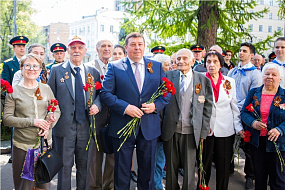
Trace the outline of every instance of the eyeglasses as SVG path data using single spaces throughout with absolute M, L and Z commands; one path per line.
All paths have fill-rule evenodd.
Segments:
M 226 54 L 226 56 L 231 56 L 231 54 Z
M 41 69 L 41 66 L 39 65 L 34 65 L 24 64 L 23 67 L 25 70 L 31 70 L 33 68 L 34 71 L 37 71 Z

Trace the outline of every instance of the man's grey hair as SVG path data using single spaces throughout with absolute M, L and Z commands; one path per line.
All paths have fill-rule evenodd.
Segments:
M 163 63 L 168 62 L 170 62 L 170 56 L 163 54 L 156 54 L 153 59 L 156 61 L 157 61 L 163 64 Z
M 216 51 L 222 55 L 223 51 L 221 47 L 218 45 L 214 45 L 210 48 L 210 52 L 211 51 L 214 51 L 212 50 L 211 49 L 213 48 L 217 48 L 218 50 Z
M 176 55 L 177 58 L 177 54 L 181 51 L 187 51 L 190 55 L 190 59 L 194 58 L 194 56 L 191 50 L 190 50 L 186 48 L 183 48 L 179 50 L 178 51 Z
M 44 52 L 46 48 L 42 45 L 38 43 L 33 43 L 35 44 L 30 45 L 28 49 L 28 53 L 31 53 L 32 49 L 36 47 L 42 47 L 44 50 Z
M 97 42 L 96 47 L 96 49 L 99 49 L 101 45 L 102 42 L 107 41 L 111 43 L 113 47 L 113 43 L 109 40 L 105 39 L 106 40 L 101 40 Z

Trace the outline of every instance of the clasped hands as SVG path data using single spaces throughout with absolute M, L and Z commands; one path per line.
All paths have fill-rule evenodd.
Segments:
M 50 127 L 51 123 L 55 122 L 56 120 L 56 116 L 52 113 L 51 112 L 48 116 L 48 121 L 47 121 L 43 119 L 34 119 L 34 126 L 40 128 L 38 135 L 41 136 L 47 137 Z
M 126 114 L 132 117 L 140 118 L 145 114 L 143 113 L 148 114 L 149 114 L 154 112 L 156 108 L 154 103 L 146 104 L 145 102 L 143 105 L 142 103 L 142 108 L 140 109 L 137 107 L 133 105 L 128 105 L 125 110 L 125 114 Z
M 268 140 L 273 141 L 277 141 L 278 137 L 279 137 L 280 133 L 276 128 L 271 129 L 268 133 L 267 133 L 269 137 L 268 136 Z M 260 129 L 265 128 L 266 130 L 267 126 L 267 125 L 262 122 L 258 121 L 254 121 L 252 125 L 253 128 L 257 130 L 262 130 Z

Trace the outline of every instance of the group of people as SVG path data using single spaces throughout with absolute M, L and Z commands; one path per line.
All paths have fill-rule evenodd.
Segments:
M 237 67 L 230 61 L 233 54 L 231 50 L 224 51 L 217 45 L 212 46 L 209 51 L 203 55 L 204 47 L 200 45 L 194 45 L 190 49 L 184 48 L 169 56 L 163 54 L 165 48 L 161 46 L 153 48 L 154 57 L 148 58 L 144 56 L 146 44 L 142 34 L 135 32 L 127 35 L 124 46 L 114 45 L 108 40 L 101 40 L 96 45 L 98 57 L 91 62 L 83 63 L 83 58 L 87 51 L 86 44 L 82 38 L 75 36 L 68 42 L 67 47 L 61 43 L 55 43 L 50 49 L 55 60 L 52 64 L 44 65 L 45 47 L 39 44 L 31 44 L 26 55 L 25 47 L 29 40 L 24 36 L 13 37 L 10 42 L 15 53 L 14 57 L 4 62 L 1 77 L 13 85 L 14 92 L 6 95 L 3 118 L 5 126 L 14 127 L 12 151 L 12 159 L 13 177 L 15 189 L 49 189 L 50 184 L 40 184 L 20 178 L 26 154 L 28 148 L 34 148 L 38 136 L 44 136 L 63 158 L 63 166 L 58 175 L 57 189 L 71 189 L 71 173 L 74 162 L 76 166 L 76 189 L 106 189 L 129 190 L 131 178 L 136 180 L 138 189 L 164 189 L 162 182 L 164 166 L 166 169 L 166 179 L 165 190 L 179 190 L 178 173 L 183 170 L 183 179 L 182 190 L 200 189 L 201 170 L 197 172 L 199 181 L 195 181 L 195 171 L 200 162 L 199 150 L 202 146 L 202 159 L 205 173 L 203 183 L 208 186 L 210 180 L 212 161 L 216 167 L 216 190 L 228 189 L 229 178 L 232 168 L 233 147 L 236 134 L 243 138 L 245 130 L 251 132 L 251 142 L 240 142 L 246 156 L 245 173 L 247 189 L 253 188 L 253 180 L 255 180 L 255 189 L 267 189 L 268 177 L 271 189 L 285 189 L 285 172 L 280 164 L 280 157 L 277 153 L 276 146 L 281 153 L 281 157 L 285 158 L 285 80 L 285 37 L 278 38 L 274 44 L 275 59 L 261 67 L 255 66 L 262 60 L 251 43 L 241 43 Z M 153 103 L 146 103 L 163 82 L 165 77 L 174 84 L 176 94 L 157 97 Z M 141 119 L 139 125 L 125 142 L 118 133 L 133 117 Z M 101 129 L 108 126 L 114 154 L 103 154 L 103 140 L 100 135 Z M 102 88 L 94 91 L 92 95 L 92 106 L 88 100 L 90 92 L 83 89 L 88 80 L 87 75 L 92 76 L 93 81 L 102 83 Z M 51 99 L 57 99 L 59 104 L 54 112 L 47 116 L 47 107 Z M 133 169 L 133 151 L 136 150 L 138 169 L 138 176 Z M 94 117 L 96 121 L 96 132 L 89 130 Z M 255 111 L 247 109 L 251 102 Z M 64 60 L 66 50 L 69 56 L 68 61 Z M 89 139 L 91 132 L 92 138 L 88 147 Z

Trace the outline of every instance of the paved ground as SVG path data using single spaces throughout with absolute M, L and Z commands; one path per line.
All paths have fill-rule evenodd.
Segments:
M 13 188 L 12 168 L 12 164 L 7 163 L 10 156 L 9 154 L 1 154 L 0 157 L 1 180 L 1 190 L 12 190 Z M 235 158 L 235 174 L 230 177 L 229 186 L 228 190 L 241 190 L 245 189 L 244 186 L 244 182 L 245 182 L 243 170 L 244 162 L 243 155 L 241 152 L 241 156 L 239 160 L 239 164 L 238 165 L 238 160 L 239 159 Z M 212 171 L 211 180 L 209 186 L 211 190 L 215 190 L 215 177 L 216 177 L 215 173 L 215 169 L 213 166 Z M 57 175 L 51 182 L 51 190 L 56 190 L 57 179 Z M 76 189 L 75 186 L 75 168 L 73 168 L 72 179 L 72 189 Z M 131 182 L 131 186 L 130 190 L 135 190 L 137 189 L 136 184 L 137 183 Z M 179 181 L 181 185 L 183 178 L 179 175 Z M 165 180 L 163 180 L 164 185 L 165 184 Z M 2 145 L 3 147 L 3 142 Z M 136 169 L 136 164 L 135 167 Z M 196 177 L 197 179 L 197 174 Z

